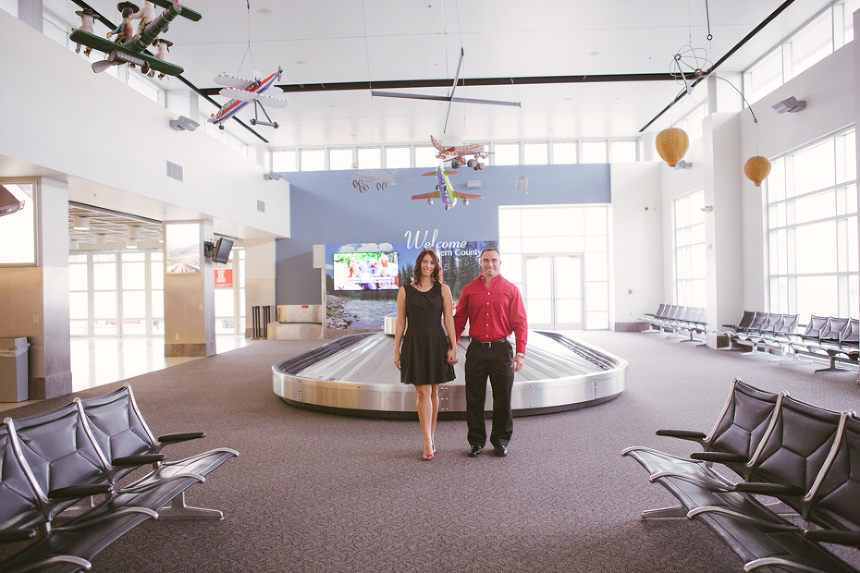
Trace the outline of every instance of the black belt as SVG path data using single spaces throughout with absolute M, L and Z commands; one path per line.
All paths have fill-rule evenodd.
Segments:
M 494 345 L 504 343 L 510 344 L 507 338 L 503 338 L 498 340 L 488 342 L 484 342 L 473 338 L 473 342 L 481 344 L 484 348 L 490 348 Z

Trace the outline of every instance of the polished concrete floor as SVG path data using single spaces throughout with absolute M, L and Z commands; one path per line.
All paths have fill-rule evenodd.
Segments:
M 119 381 L 193 360 L 199 358 L 169 358 L 164 356 L 164 338 L 71 338 L 71 367 L 74 393 L 83 390 Z M 254 342 L 241 336 L 216 336 L 216 352 L 221 353 L 243 347 Z M 14 403 L 0 403 L 0 411 L 7 410 L 25 405 L 32 402 L 25 401 Z

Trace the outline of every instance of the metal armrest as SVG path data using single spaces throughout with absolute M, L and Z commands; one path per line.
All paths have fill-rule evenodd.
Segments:
M 756 483 L 742 482 L 735 485 L 735 491 L 746 493 L 758 494 L 774 496 L 793 496 L 800 497 L 805 494 L 802 488 L 773 483 Z
M 129 467 L 140 466 L 160 462 L 166 459 L 166 455 L 162 454 L 141 454 L 143 455 L 126 456 L 113 459 L 110 465 L 117 467 Z
M 697 431 L 677 430 L 657 430 L 655 435 L 673 437 L 681 439 L 694 440 L 696 441 L 705 439 L 707 437 L 705 433 Z
M 742 454 L 738 454 L 719 452 L 695 452 L 690 455 L 692 459 L 722 463 L 746 463 L 750 460 L 748 457 Z
M 836 543 L 836 544 L 852 546 L 860 546 L 860 532 L 841 530 L 810 530 L 804 532 L 804 537 L 809 540 L 817 542 Z
M 160 443 L 173 443 L 197 439 L 205 437 L 205 432 L 185 432 L 181 433 L 176 433 L 166 434 L 157 438 Z
M 30 529 L 6 531 L 0 531 L 0 543 L 8 543 L 28 540 L 34 538 L 37 533 L 36 529 L 30 527 Z
M 93 495 L 106 494 L 110 494 L 114 492 L 113 486 L 109 484 L 95 484 L 91 485 L 72 486 L 49 491 L 47 495 L 49 499 L 74 499 L 88 497 Z

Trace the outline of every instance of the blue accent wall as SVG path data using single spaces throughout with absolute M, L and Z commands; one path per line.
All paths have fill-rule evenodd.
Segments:
M 472 200 L 467 207 L 461 199 L 454 208 L 446 211 L 440 199 L 429 206 L 426 200 L 411 200 L 411 196 L 435 191 L 435 177 L 423 177 L 431 168 L 416 168 L 392 170 L 394 177 L 414 183 L 400 182 L 381 191 L 371 182 L 369 191 L 362 193 L 352 185 L 353 171 L 332 171 L 281 173 L 290 184 L 291 238 L 278 240 L 276 244 L 276 304 L 321 304 L 320 270 L 313 268 L 313 244 L 406 242 L 406 233 L 411 232 L 413 241 L 417 232 L 429 242 L 438 230 L 436 241 L 471 240 L 499 240 L 498 206 L 611 203 L 610 164 L 578 164 L 573 165 L 509 166 L 488 166 L 481 173 L 462 166 L 449 178 L 456 191 L 483 196 L 485 200 Z M 527 190 L 517 189 L 517 177 L 528 177 Z M 467 189 L 466 181 L 481 181 L 480 189 Z

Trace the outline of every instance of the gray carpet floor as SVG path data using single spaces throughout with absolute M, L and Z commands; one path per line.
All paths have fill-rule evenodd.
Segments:
M 128 380 L 154 434 L 201 429 L 208 433 L 204 440 L 169 447 L 167 452 L 172 458 L 223 445 L 240 450 L 241 456 L 225 464 L 187 494 L 189 504 L 220 509 L 226 514 L 224 522 L 145 522 L 94 558 L 94 572 L 480 572 L 739 573 L 742 562 L 700 523 L 683 520 L 644 523 L 638 516 L 643 509 L 674 505 L 674 500 L 660 485 L 648 483 L 645 470 L 619 453 L 629 445 L 647 445 L 685 456 L 696 445 L 653 435 L 659 427 L 709 431 L 724 403 L 733 376 L 770 391 L 788 390 L 792 396 L 829 409 L 860 409 L 858 372 L 813 374 L 814 366 L 779 366 L 762 359 L 687 345 L 659 336 L 634 333 L 587 332 L 578 337 L 630 361 L 627 388 L 619 398 L 593 408 L 516 419 L 508 458 L 468 458 L 465 421 L 441 421 L 437 430 L 438 455 L 431 463 L 420 460 L 422 441 L 417 421 L 360 419 L 291 408 L 272 393 L 271 365 L 319 345 L 318 341 L 268 341 Z M 69 401 L 66 397 L 6 412 L 13 418 L 29 415 Z M 83 397 L 105 393 L 117 384 L 82 392 Z M 858 565 L 858 552 L 847 550 L 839 554 Z

